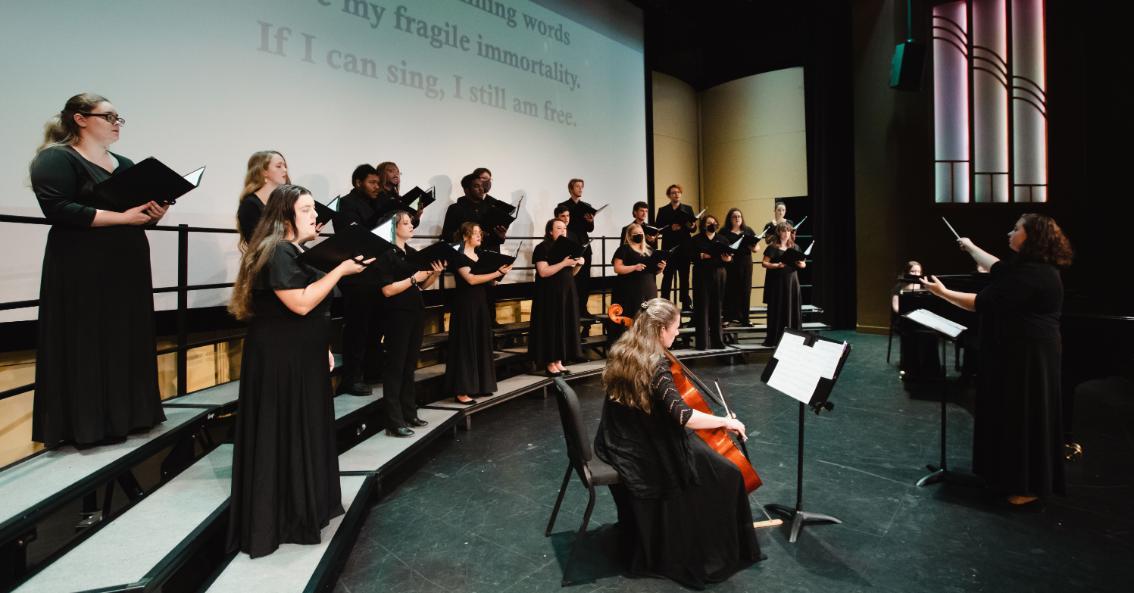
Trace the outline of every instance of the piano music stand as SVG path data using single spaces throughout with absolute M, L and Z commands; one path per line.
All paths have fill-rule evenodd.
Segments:
M 942 386 L 940 410 L 940 440 L 939 463 L 925 465 L 930 472 L 915 483 L 919 488 L 943 481 L 961 484 L 972 484 L 977 479 L 974 475 L 950 471 L 947 466 L 947 404 L 949 397 L 947 357 L 947 344 L 951 343 L 955 346 L 958 339 L 968 328 L 924 309 L 918 309 L 902 316 L 932 331 L 938 336 L 941 354 L 941 372 L 940 379 Z
M 791 521 L 789 543 L 795 543 L 803 527 L 808 524 L 840 524 L 841 520 L 832 516 L 803 510 L 803 471 L 805 410 L 810 407 L 816 414 L 823 410 L 831 410 L 834 406 L 827 400 L 850 351 L 850 345 L 825 338 L 813 332 L 803 332 L 786 329 L 761 379 L 771 387 L 798 401 L 797 485 L 795 505 L 770 504 L 765 506 L 769 512 L 784 516 Z M 820 341 L 838 345 L 842 350 L 837 362 L 827 375 L 820 374 L 814 388 L 808 393 L 795 389 L 785 391 L 776 386 L 783 386 L 782 381 L 790 380 L 799 387 L 800 379 L 807 380 L 798 373 L 801 368 L 813 367 L 823 356 L 814 351 L 814 345 Z M 804 348 L 784 348 L 784 339 L 795 341 L 802 339 Z M 817 376 L 811 375 L 812 381 Z

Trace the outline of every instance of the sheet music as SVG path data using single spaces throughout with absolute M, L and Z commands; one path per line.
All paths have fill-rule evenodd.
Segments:
M 596 215 L 603 210 L 609 206 L 609 202 L 608 204 L 605 204 L 597 209 L 596 209 L 595 213 Z
M 739 250 L 744 239 L 744 237 L 742 236 L 735 241 L 735 242 L 730 245 L 730 249 L 735 250 Z
M 913 321 L 950 337 L 955 338 L 968 328 L 925 309 L 917 309 L 903 316 Z
M 805 216 L 801 219 L 799 223 L 795 225 L 793 230 L 797 232 L 802 225 L 807 219 L 809 217 Z
M 199 186 L 201 178 L 205 169 L 205 165 L 183 176 L 184 179 L 190 183 L 195 187 Z
M 815 241 L 812 241 L 808 248 L 804 251 L 804 255 L 806 256 L 810 256 L 812 249 L 815 245 Z
M 818 339 L 812 347 L 805 346 L 805 337 L 785 332 L 773 356 L 778 361 L 767 385 L 805 404 L 810 403 L 821 378 L 833 379 L 839 363 L 846 349 L 846 343 L 837 343 Z
M 695 220 L 698 220 L 706 213 L 707 209 L 703 209 L 695 216 Z

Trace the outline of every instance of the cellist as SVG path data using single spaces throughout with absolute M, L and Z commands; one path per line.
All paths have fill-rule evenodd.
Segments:
M 628 561 L 628 573 L 633 576 L 663 576 L 695 589 L 724 580 L 762 558 L 753 524 L 744 477 L 737 465 L 713 449 L 693 431 L 721 428 L 746 439 L 744 424 L 733 417 L 717 416 L 691 408 L 675 386 L 671 364 L 680 365 L 666 354 L 678 332 L 679 310 L 668 300 L 656 298 L 643 303 L 631 326 L 610 349 L 602 379 L 607 395 L 595 441 L 595 454 L 617 470 L 622 483 L 610 487 L 618 508 L 621 542 Z

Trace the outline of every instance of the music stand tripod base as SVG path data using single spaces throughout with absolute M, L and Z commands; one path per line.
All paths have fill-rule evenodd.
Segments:
M 769 512 L 784 516 L 791 521 L 789 543 L 795 543 L 803 527 L 808 524 L 842 524 L 841 520 L 829 515 L 809 512 L 784 505 L 776 504 L 770 504 L 766 506 Z

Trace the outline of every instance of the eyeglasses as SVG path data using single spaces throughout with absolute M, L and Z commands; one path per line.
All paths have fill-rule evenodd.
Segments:
M 116 113 L 101 113 L 79 112 L 80 115 L 91 117 L 97 117 L 103 119 L 112 125 L 116 124 L 123 127 L 127 121 Z

